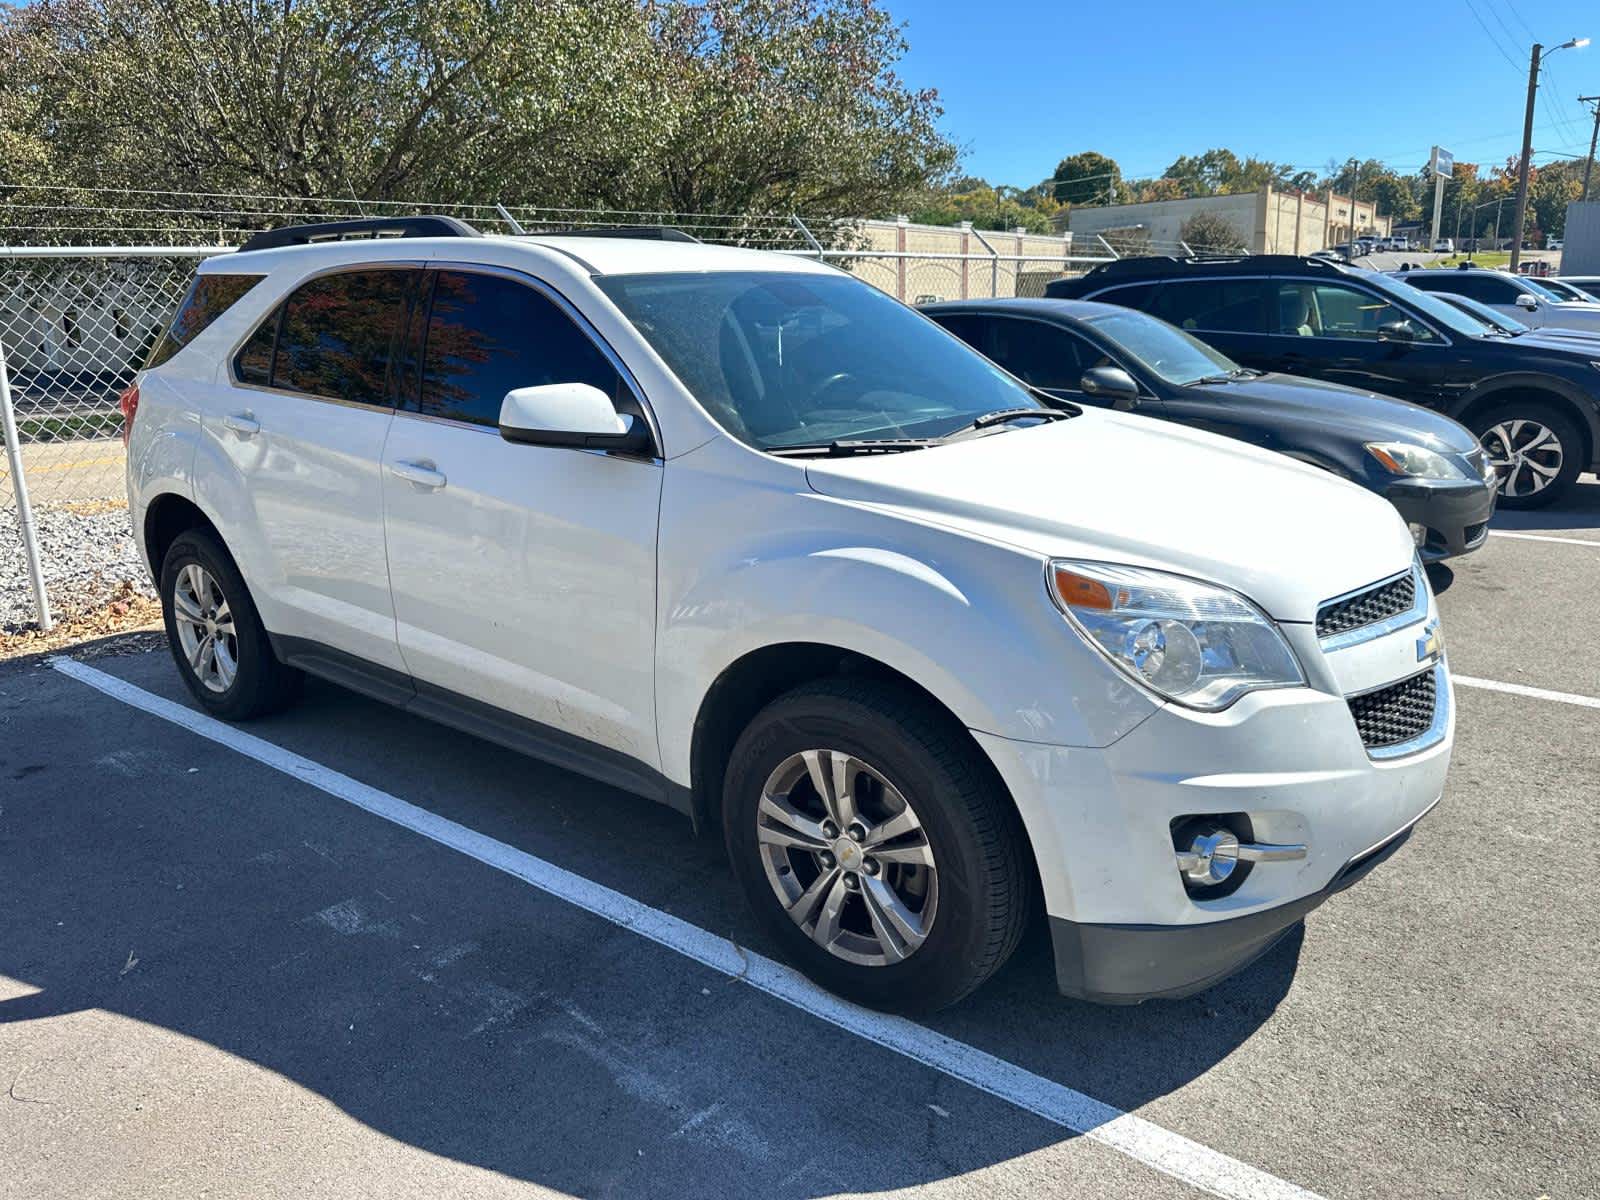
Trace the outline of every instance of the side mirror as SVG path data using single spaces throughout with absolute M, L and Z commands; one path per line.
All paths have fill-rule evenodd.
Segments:
M 1122 411 L 1130 411 L 1139 405 L 1139 389 L 1133 378 L 1123 368 L 1112 366 L 1098 366 L 1090 369 L 1083 374 L 1080 381 L 1080 390 L 1085 395 L 1109 401 L 1113 408 Z
M 611 399 L 602 390 L 585 383 L 561 383 L 516 389 L 505 394 L 498 423 L 502 439 L 516 443 L 633 453 L 648 452 L 652 443 L 645 423 L 632 415 L 617 413 Z
M 1378 329 L 1378 340 L 1383 341 L 1406 342 L 1413 342 L 1417 340 L 1416 332 L 1409 321 L 1401 319 L 1381 323 Z
M 1530 293 L 1519 293 L 1515 301 L 1516 306 L 1529 311 L 1537 310 L 1539 306 L 1539 302 L 1538 298 Z

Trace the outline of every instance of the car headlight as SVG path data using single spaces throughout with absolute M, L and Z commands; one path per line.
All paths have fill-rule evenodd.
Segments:
M 1453 479 L 1469 477 L 1461 468 L 1440 454 L 1421 446 L 1400 442 L 1365 443 L 1366 451 L 1392 474 L 1422 479 Z
M 1295 655 L 1273 621 L 1242 596 L 1223 587 L 1152 569 L 1073 560 L 1052 560 L 1048 572 L 1051 595 L 1077 632 L 1124 673 L 1162 696 L 1192 708 L 1217 712 L 1250 691 L 1303 685 L 1305 678 Z

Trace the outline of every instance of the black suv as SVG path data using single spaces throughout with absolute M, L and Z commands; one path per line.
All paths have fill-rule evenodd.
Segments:
M 1501 478 L 1502 503 L 1508 507 L 1538 507 L 1557 500 L 1582 470 L 1600 467 L 1600 366 L 1582 348 L 1548 342 L 1533 345 L 1484 334 L 1482 324 L 1443 301 L 1382 274 L 1316 258 L 1264 255 L 1245 257 L 1135 257 L 1101 265 L 1080 278 L 1054 281 L 1045 290 L 1050 297 L 1100 300 L 1139 309 L 1186 329 L 1242 364 L 1262 370 L 1296 374 L 1382 393 L 1444 411 L 1477 434 Z

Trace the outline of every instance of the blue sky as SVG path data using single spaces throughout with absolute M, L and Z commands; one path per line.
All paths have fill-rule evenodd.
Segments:
M 1593 36 L 1594 45 L 1553 54 L 1543 72 L 1535 128 L 1535 163 L 1553 161 L 1543 150 L 1585 154 L 1592 122 L 1576 96 L 1600 94 L 1600 5 L 1569 0 L 1410 0 L 1394 5 L 1263 3 L 1252 0 L 1154 0 L 1088 4 L 1071 0 L 1016 0 L 993 11 L 950 0 L 881 0 L 906 25 L 910 48 L 901 72 L 910 84 L 937 87 L 945 109 L 943 128 L 964 150 L 965 170 L 996 183 L 1028 186 L 1049 175 L 1064 154 L 1092 148 L 1116 158 L 1127 176 L 1158 175 L 1177 156 L 1216 147 L 1321 171 L 1330 158 L 1379 158 L 1406 172 L 1420 167 L 1434 142 L 1454 151 L 1458 161 L 1500 162 L 1520 145 L 1529 51 L 1535 39 L 1551 47 L 1576 36 Z M 1341 31 L 1352 26 L 1361 32 L 1354 42 Z

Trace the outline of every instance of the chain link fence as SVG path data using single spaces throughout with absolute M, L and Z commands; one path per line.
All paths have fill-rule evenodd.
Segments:
M 176 208 L 140 194 L 113 208 L 92 210 L 65 197 L 47 211 L 0 203 L 0 242 L 26 240 L 37 244 L 0 246 L 0 359 L 8 379 L 16 435 L 0 458 L 0 632 L 89 611 L 117 593 L 149 588 L 127 524 L 120 398 L 166 325 L 204 257 L 227 252 L 253 230 L 276 224 L 372 215 L 373 206 L 281 204 L 274 198 L 209 198 Z M 830 262 L 910 304 L 973 297 L 1040 296 L 1051 279 L 1080 272 L 1115 255 L 1096 243 L 1076 254 L 1069 238 L 928 227 L 888 221 L 809 221 L 777 216 L 599 212 L 593 210 L 405 205 L 404 212 L 449 210 L 487 231 L 548 230 L 622 224 L 673 224 L 708 242 L 751 246 Z M 83 245 L 84 230 L 144 237 L 156 245 Z M 34 542 L 47 606 L 36 600 L 26 542 Z M 92 217 L 77 228 L 48 222 L 45 217 Z M 182 235 L 216 244 L 167 245 Z M 26 494 L 32 518 L 27 529 L 18 496 Z

